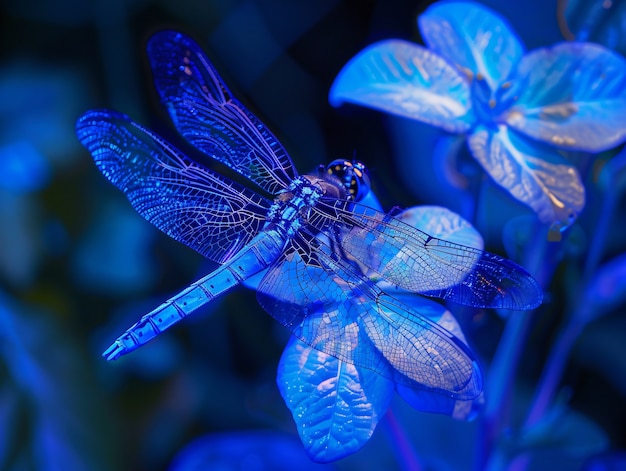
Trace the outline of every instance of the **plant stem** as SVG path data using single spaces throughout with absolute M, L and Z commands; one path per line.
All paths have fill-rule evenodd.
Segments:
M 599 217 L 595 225 L 589 250 L 585 265 L 585 275 L 588 280 L 595 273 L 596 269 L 599 264 L 605 248 L 604 244 L 607 237 L 616 205 L 622 195 L 622 182 L 624 178 L 623 174 L 626 167 L 626 151 L 623 151 L 608 162 L 602 172 L 601 178 L 604 183 L 599 185 L 604 193 L 604 198 Z
M 587 277 L 591 276 L 595 271 L 603 254 L 604 246 L 610 225 L 611 219 L 616 203 L 616 197 L 609 192 L 608 191 L 602 207 L 599 218 L 597 222 L 592 241 L 589 248 L 589 254 L 586 261 L 585 268 L 585 272 Z
M 540 421 L 551 404 L 563 373 L 569 354 L 574 343 L 582 330 L 582 325 L 577 322 L 568 322 L 566 326 L 561 330 L 551 350 L 540 380 L 529 412 L 523 427 L 523 429 L 528 429 Z M 508 471 L 524 471 L 528 466 L 530 462 L 530 456 L 526 454 L 516 457 L 508 468 Z
M 539 422 L 545 414 L 552 402 L 566 366 L 572 347 L 584 328 L 584 324 L 579 321 L 581 317 L 577 311 L 568 318 L 566 326 L 562 327 L 550 351 L 531 406 L 524 424 L 524 429 L 528 429 Z M 619 186 L 620 179 L 622 175 L 622 169 L 626 168 L 626 152 L 622 152 L 607 163 L 603 172 L 609 180 L 602 185 L 604 192 L 604 199 L 599 216 L 596 222 L 589 251 L 586 258 L 582 286 L 586 285 L 595 273 L 602 257 L 605 243 L 620 193 L 614 189 Z M 531 458 L 527 455 L 522 455 L 513 461 L 508 471 L 523 471 L 527 468 Z M 579 305 L 577 309 L 584 309 L 585 305 Z
M 475 467 L 478 470 L 491 470 L 502 469 L 502 464 L 508 460 L 503 449 L 497 446 L 497 441 L 509 424 L 512 393 L 516 371 L 532 324 L 533 311 L 511 312 L 490 367 L 486 385 L 486 406 L 481 422 Z M 533 237 L 527 246 L 523 263 L 526 268 L 536 279 L 541 286 L 545 287 L 551 279 L 557 262 L 558 243 L 548 242 L 546 227 L 537 221 L 533 233 Z
M 582 329 L 581 323 L 576 322 L 569 322 L 560 332 L 551 350 L 544 369 L 531 407 L 524 425 L 525 428 L 536 424 L 542 417 L 551 403 L 563 373 L 570 352 Z
M 407 436 L 403 426 L 398 420 L 390 407 L 385 415 L 385 419 L 393 449 L 398 457 L 398 462 L 400 463 L 402 471 L 421 471 L 422 469 L 415 450 Z
M 502 431 L 507 425 L 513 386 L 515 374 L 530 326 L 531 312 L 512 312 L 509 318 L 490 367 L 486 383 L 486 405 L 481 420 L 479 432 L 475 470 L 498 469 L 500 462 L 504 459 L 495 446 Z

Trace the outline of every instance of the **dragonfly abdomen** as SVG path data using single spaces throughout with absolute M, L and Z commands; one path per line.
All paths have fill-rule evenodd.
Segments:
M 102 355 L 108 360 L 114 360 L 140 347 L 179 321 L 193 313 L 212 300 L 236 286 L 246 279 L 262 271 L 281 254 L 286 241 L 284 237 L 277 231 L 267 231 L 259 234 L 245 247 L 226 263 L 213 272 L 193 283 L 187 288 L 174 296 L 149 313 L 145 315 L 136 323 L 124 332 Z

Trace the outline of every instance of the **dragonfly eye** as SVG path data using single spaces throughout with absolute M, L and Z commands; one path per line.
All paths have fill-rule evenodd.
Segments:
M 370 182 L 367 169 L 363 163 L 354 160 L 350 161 L 338 159 L 330 163 L 326 168 L 326 174 L 334 177 L 340 180 L 343 185 L 349 199 L 358 202 L 366 196 L 370 189 Z

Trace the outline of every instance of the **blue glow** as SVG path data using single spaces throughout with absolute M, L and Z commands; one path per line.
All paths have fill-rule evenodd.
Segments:
M 236 433 L 208 435 L 195 440 L 179 452 L 169 467 L 169 471 L 199 471 L 212 469 L 217 470 L 227 470 L 290 471 L 294 469 L 309 471 L 328 468 L 318 466 L 307 459 L 300 446 L 292 437 L 278 433 L 255 431 Z
M 134 214 L 115 204 L 110 204 L 99 209 L 101 216 L 78 243 L 75 249 L 72 267 L 77 283 L 87 290 L 98 292 L 123 293 L 146 288 L 153 284 L 157 274 L 155 264 L 149 252 L 155 235 L 148 225 Z
M 438 239 L 378 210 L 360 204 L 353 195 L 367 196 L 368 187 L 351 193 L 353 181 L 344 181 L 324 166 L 311 175 L 299 176 L 290 157 L 272 133 L 230 93 L 204 53 L 192 39 L 174 31 L 163 31 L 152 36 L 147 47 L 158 91 L 180 133 L 200 151 L 229 167 L 275 197 L 272 201 L 188 158 L 170 144 L 121 113 L 108 110 L 91 110 L 77 119 L 76 130 L 79 140 L 90 151 L 103 175 L 125 193 L 134 209 L 168 235 L 222 265 L 142 317 L 114 341 L 102 355 L 109 361 L 134 351 L 198 309 L 267 268 L 256 292 L 261 306 L 303 342 L 338 359 L 364 367 L 404 385 L 450 394 L 465 401 L 479 396 L 482 384 L 472 365 L 476 362 L 469 347 L 419 314 L 394 299 L 368 276 L 369 271 L 391 286 L 476 307 L 498 307 L 508 309 L 531 309 L 541 303 L 542 294 L 533 278 L 515 263 L 481 250 Z M 439 352 L 433 359 L 418 346 L 432 345 Z M 369 186 L 365 174 L 360 184 Z M 354 172 L 367 172 L 359 166 Z
M 308 2 L 159 0 L 87 2 L 75 0 L 20 2 L 8 0 L 0 8 L 0 248 L 0 469 L 8 471 L 214 469 L 293 469 L 451 471 L 611 471 L 625 468 L 626 308 L 626 151 L 619 147 L 599 152 L 565 150 L 548 142 L 571 134 L 599 148 L 614 145 L 606 133 L 611 115 L 621 120 L 619 64 L 585 40 L 624 54 L 624 2 L 592 0 L 506 2 L 481 0 L 479 16 L 457 2 L 347 2 L 339 0 Z M 525 267 L 545 293 L 543 305 L 531 312 L 479 308 L 407 293 L 367 271 L 375 287 L 394 297 L 396 309 L 386 314 L 387 299 L 377 304 L 359 292 L 362 284 L 327 303 L 334 280 L 308 278 L 299 286 L 287 285 L 281 306 L 296 316 L 310 291 L 309 314 L 354 336 L 359 326 L 357 353 L 379 360 L 388 377 L 310 348 L 266 313 L 256 299 L 268 270 L 260 272 L 252 289 L 235 288 L 132 354 L 110 363 L 100 353 L 127 327 L 192 281 L 212 272 L 219 264 L 161 233 L 135 213 L 124 193 L 108 183 L 78 140 L 73 125 L 84 110 L 102 107 L 121 109 L 182 151 L 183 155 L 270 200 L 275 196 L 189 146 L 166 117 L 177 102 L 160 107 L 145 49 L 149 37 L 167 25 L 191 33 L 206 53 L 235 98 L 258 117 L 256 130 L 270 130 L 288 151 L 295 170 L 317 176 L 318 164 L 356 157 L 368 167 L 371 191 L 360 203 L 388 217 L 447 240 L 455 232 L 454 242 L 503 255 Z M 481 377 L 483 394 L 468 400 L 393 381 L 407 365 L 370 328 L 380 315 L 414 321 L 415 311 L 430 330 L 452 334 L 457 350 L 470 351 L 473 390 Z M 398 75 L 381 96 L 422 96 L 431 100 L 418 104 L 406 101 L 408 117 L 359 106 L 331 107 L 328 91 L 341 68 L 364 47 L 395 39 L 428 45 L 428 60 L 400 63 L 384 53 L 370 64 L 374 79 L 395 65 Z M 360 269 L 388 250 L 385 243 L 355 229 L 334 231 L 340 237 L 366 238 L 368 251 L 353 256 L 315 230 L 306 241 L 328 247 L 328 252 Z M 519 181 L 520 195 L 537 195 L 539 212 L 520 202 L 489 175 L 467 146 L 471 133 L 485 138 L 482 157 L 503 180 Z M 442 40 L 457 41 L 459 34 L 480 35 L 485 43 L 460 42 L 443 54 L 415 22 L 422 15 L 436 28 L 452 25 Z M 157 198 L 163 182 L 145 203 L 170 209 L 179 203 L 206 213 L 204 202 L 168 192 Z M 186 98 L 179 124 L 208 109 Z M 390 276 L 404 272 L 402 237 L 389 267 Z M 204 221 L 193 227 L 176 222 L 163 226 L 173 234 L 203 231 Z M 492 84 L 514 75 L 527 83 L 495 88 L 491 107 Z M 406 74 L 425 72 L 410 94 L 404 89 Z M 550 195 L 579 210 L 574 219 L 551 202 Z M 560 102 L 569 95 L 580 97 L 578 116 Z M 227 258 L 237 254 L 236 233 L 221 253 Z M 181 185 L 196 180 L 198 173 L 172 174 Z M 521 119 L 514 121 L 514 92 L 523 103 Z M 428 343 L 420 349 L 437 360 L 438 347 Z M 455 65 L 458 61 L 471 65 L 473 80 Z M 548 103 L 557 105 L 543 115 L 529 112 Z M 284 267 L 297 271 L 307 252 Z M 568 69 L 579 52 L 581 71 Z M 436 372 L 434 366 L 422 363 L 415 371 Z M 412 118 L 410 108 L 424 112 L 423 121 Z M 470 222 L 465 224 L 442 207 L 450 208 Z M 192 84 L 178 81 L 187 94 Z M 260 293 L 265 307 L 272 299 Z
M 18 192 L 38 190 L 48 183 L 50 176 L 50 170 L 48 162 L 42 154 L 28 142 L 22 141 L 0 147 L 0 188 Z
M 583 43 L 564 43 L 524 54 L 524 46 L 505 20 L 480 4 L 468 2 L 438 2 L 430 6 L 417 20 L 428 49 L 405 41 L 387 40 L 373 44 L 356 55 L 339 73 L 330 91 L 329 100 L 335 107 L 344 102 L 352 102 L 434 125 L 447 131 L 468 134 L 469 150 L 489 175 L 515 198 L 532 208 L 543 222 L 569 226 L 584 207 L 584 188 L 577 169 L 562 158 L 557 149 L 598 152 L 615 147 L 626 139 L 626 61 L 618 55 L 598 45 Z M 537 145 L 526 136 L 552 147 Z
M 387 366 L 390 371 L 381 374 L 338 359 L 319 351 L 292 336 L 282 355 L 277 374 L 277 384 L 285 402 L 291 411 L 305 449 L 311 458 L 318 462 L 328 462 L 343 458 L 360 450 L 369 440 L 388 407 L 395 387 L 401 397 L 414 408 L 421 411 L 448 415 L 459 420 L 474 419 L 485 400 L 481 393 L 471 399 L 422 387 L 407 387 L 400 383 L 396 384 L 385 378 L 393 378 L 396 367 L 391 360 Z M 480 248 L 484 245 L 482 239 L 469 223 L 456 214 L 443 207 L 413 207 L 398 213 L 396 217 L 412 226 L 446 240 Z M 457 321 L 447 309 L 433 301 L 396 288 L 394 295 L 405 304 L 408 312 L 419 313 L 449 332 L 467 346 L 465 338 Z M 477 385 L 477 390 L 482 390 L 482 373 L 478 362 L 473 362 L 471 381 Z M 381 280 L 378 285 L 391 292 L 395 289 Z M 379 306 L 380 315 L 394 315 Z M 396 375 L 403 372 L 396 370 Z

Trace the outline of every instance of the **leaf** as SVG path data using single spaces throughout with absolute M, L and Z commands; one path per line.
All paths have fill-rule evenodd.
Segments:
M 459 72 L 436 54 L 418 45 L 403 40 L 387 40 L 372 44 L 360 52 L 345 65 L 336 78 L 330 90 L 329 101 L 334 106 L 338 106 L 344 102 L 351 102 L 440 127 L 450 132 L 462 133 L 468 130 L 472 122 L 470 89 L 469 84 Z
M 513 133 L 501 125 L 495 131 L 482 126 L 478 127 L 470 137 L 468 143 L 471 152 L 491 177 L 515 198 L 532 208 L 542 222 L 556 224 L 562 227 L 567 227 L 574 221 L 585 205 L 585 190 L 577 170 L 554 150 L 538 143 L 531 142 Z
M 562 405 L 557 405 L 545 415 L 543 419 L 525 431 L 516 445 L 525 452 L 536 453 L 554 452 L 576 457 L 584 458 L 603 451 L 608 447 L 609 441 L 604 431 L 593 421 L 582 414 L 574 411 Z
M 626 140 L 626 62 L 622 57 L 599 45 L 588 43 L 560 43 L 550 48 L 538 49 L 524 56 L 511 77 L 511 81 L 519 84 L 520 94 L 516 103 L 503 117 L 507 124 L 522 133 L 541 141 L 563 148 L 591 152 L 598 152 L 609 149 Z
M 397 390 L 398 394 L 413 408 L 422 412 L 439 414 L 449 416 L 457 420 L 472 420 L 476 418 L 482 408 L 484 401 L 484 395 L 482 394 L 475 399 L 471 400 L 460 400 L 443 395 L 421 390 L 413 389 L 398 385 Z
M 473 2 L 437 2 L 430 6 L 418 19 L 418 25 L 424 39 L 429 48 L 469 75 L 470 79 L 479 74 L 485 78 L 491 90 L 495 90 L 507 77 L 524 53 L 524 46 L 506 20 L 485 7 Z
M 79 469 L 99 470 L 119 469 L 116 453 L 112 452 L 112 425 L 107 403 L 98 389 L 85 361 L 86 355 L 74 346 L 71 338 L 51 321 L 50 313 L 36 313 L 0 293 L 0 370 L 7 374 L 0 390 L 0 399 L 11 401 L 14 408 L 9 416 L 0 408 L 1 418 L 9 420 L 8 426 L 11 439 L 4 440 L 4 447 L 0 445 L 0 466 L 10 462 L 13 466 L 9 469 L 34 469 L 49 471 Z M 0 423 L 0 435 L 5 439 L 4 424 Z
M 318 462 L 328 462 L 343 458 L 359 450 L 370 438 L 379 420 L 386 411 L 393 392 L 393 383 L 372 371 L 359 368 L 311 348 L 292 336 L 282 355 L 278 369 L 277 383 L 282 396 L 291 411 L 304 447 L 311 459 Z

